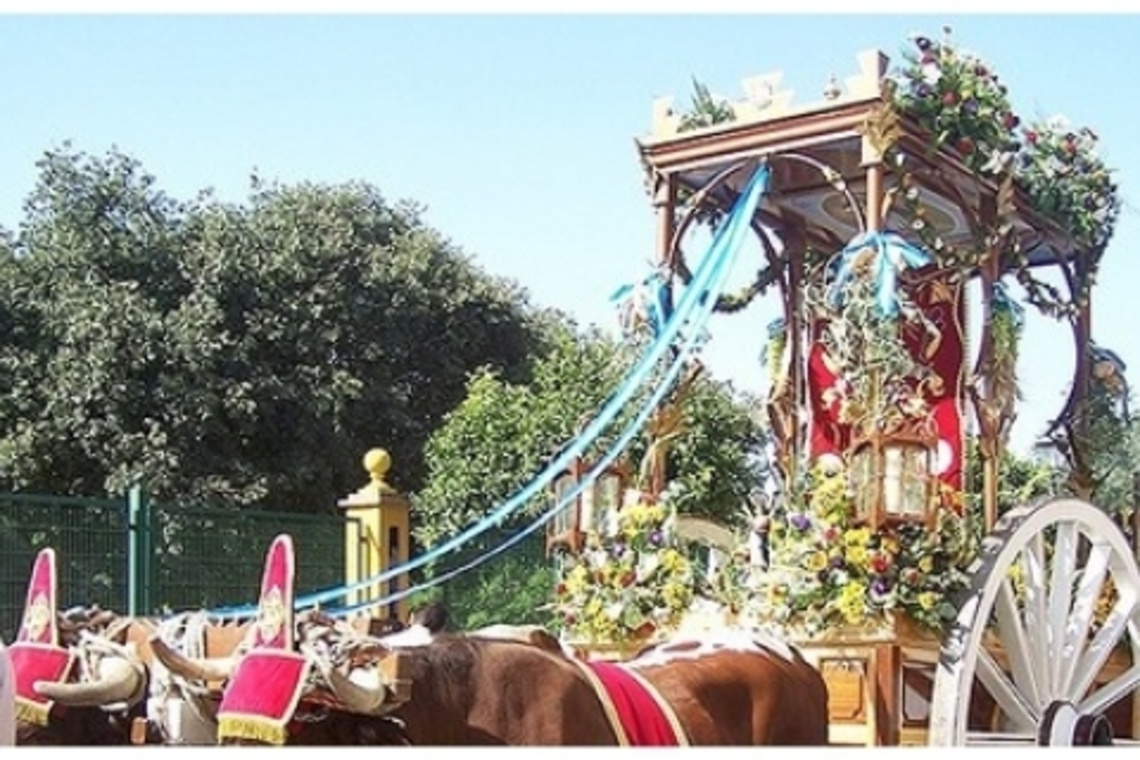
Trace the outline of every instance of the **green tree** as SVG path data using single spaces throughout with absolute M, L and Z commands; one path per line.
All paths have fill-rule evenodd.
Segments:
M 470 371 L 487 364 L 511 380 L 521 380 L 536 335 L 519 287 L 478 270 L 461 250 L 425 224 L 414 204 L 388 204 L 375 187 L 364 184 L 278 186 L 255 181 L 245 205 L 222 204 L 207 193 L 185 203 L 167 197 L 137 161 L 117 151 L 95 158 L 65 146 L 44 156 L 19 232 L 0 241 L 4 282 L 0 287 L 0 360 L 6 372 L 0 411 L 0 479 L 7 488 L 81 494 L 118 493 L 140 478 L 159 500 L 183 499 L 322 512 L 361 483 L 360 455 L 379 444 L 394 453 L 394 485 L 411 490 L 422 483 L 422 447 L 445 414 L 463 399 Z

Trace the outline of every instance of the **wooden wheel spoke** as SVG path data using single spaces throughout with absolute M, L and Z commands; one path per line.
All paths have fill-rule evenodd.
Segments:
M 1035 706 L 1040 706 L 1043 700 L 1031 660 L 1032 646 L 1017 605 L 1015 594 L 1009 579 L 1005 578 L 1000 585 L 995 603 L 998 633 L 1010 663 L 1010 668 L 1014 680 Z
M 1037 533 L 1030 541 L 1022 555 L 1025 572 L 1025 604 L 1024 621 L 1029 648 L 1028 657 L 1037 692 L 1038 705 L 1042 704 L 1048 686 L 1047 679 L 1049 656 L 1048 636 L 1051 622 L 1047 615 L 1047 575 L 1043 533 Z
M 1140 684 L 1140 664 L 1136 664 L 1115 679 L 1097 689 L 1079 703 L 1078 710 L 1085 714 L 1092 714 L 1104 712 L 1107 708 L 1127 695 L 1135 691 Z
M 1094 541 L 1090 549 L 1088 559 L 1081 573 L 1069 619 L 1065 627 L 1065 638 L 1061 656 L 1061 676 L 1058 680 L 1057 694 L 1073 695 L 1072 683 L 1078 668 L 1081 653 L 1087 644 L 1089 632 L 1097 603 L 1106 580 L 1109 564 L 1110 548 L 1102 542 Z
M 978 653 L 977 676 L 994 699 L 1001 710 L 1021 726 L 1029 728 L 1036 725 L 1040 716 L 1040 712 L 1035 705 L 1026 700 L 1025 696 L 1001 669 L 988 651 L 981 649 Z
M 1080 659 L 1076 675 L 1076 679 L 1072 686 L 1071 694 L 1078 697 L 1083 696 L 1092 684 L 1096 676 L 1108 660 L 1115 646 L 1121 639 L 1131 620 L 1131 615 L 1135 608 L 1135 600 L 1131 598 L 1120 598 L 1113 607 L 1103 626 L 1097 633 Z
M 1051 636 L 1048 643 L 1049 662 L 1049 676 L 1047 686 L 1050 693 L 1057 694 L 1062 688 L 1062 678 L 1064 650 L 1068 641 L 1068 632 L 1066 622 L 1070 617 L 1073 600 L 1072 596 L 1077 557 L 1079 537 L 1075 523 L 1067 522 L 1058 525 L 1054 549 L 1049 590 L 1049 620 L 1052 625 L 1061 624 L 1054 629 L 1062 634 Z

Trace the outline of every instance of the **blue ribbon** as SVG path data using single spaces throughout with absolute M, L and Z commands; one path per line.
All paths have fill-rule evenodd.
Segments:
M 769 169 L 764 165 L 755 173 L 735 205 L 729 221 L 718 229 L 710 246 L 660 334 L 608 400 L 601 411 L 572 443 L 533 480 L 512 497 L 459 534 L 406 562 L 354 583 L 313 592 L 296 598 L 293 608 L 300 609 L 337 600 L 354 591 L 372 587 L 427 564 L 467 543 L 479 535 L 502 524 L 510 514 L 520 509 L 544 488 L 595 440 L 631 398 L 637 387 L 643 384 L 691 315 L 698 315 L 701 326 L 707 320 L 719 292 L 730 264 L 740 246 L 756 207 L 767 187 Z M 243 605 L 208 611 L 212 616 L 225 618 L 248 617 L 256 612 L 256 605 Z M 555 507 L 562 508 L 573 499 L 577 492 L 571 491 Z M 591 480 L 584 480 L 579 484 L 583 489 Z M 405 595 L 424 586 L 407 589 Z
M 687 355 L 699 347 L 701 340 L 699 329 L 690 333 L 670 365 L 665 376 L 619 438 L 585 476 L 556 503 L 519 532 L 472 560 L 413 587 L 398 591 L 381 598 L 325 611 L 331 616 L 340 617 L 356 612 L 385 606 L 452 579 L 480 565 L 517 544 L 540 529 L 589 486 L 624 450 L 664 398 L 687 362 Z M 738 200 L 729 223 L 724 225 L 725 239 L 721 240 L 719 228 L 712 247 L 724 247 L 711 274 L 708 288 L 702 291 L 693 318 L 697 326 L 703 325 L 712 313 L 717 297 L 723 289 L 756 206 L 767 187 L 768 170 L 765 166 L 756 172 Z
M 910 244 L 897 233 L 875 231 L 859 234 L 840 252 L 836 275 L 828 293 L 828 302 L 834 308 L 839 308 L 843 301 L 843 292 L 854 275 L 853 267 L 856 259 L 866 248 L 871 247 L 875 249 L 875 261 L 873 265 L 873 279 L 875 290 L 875 299 L 880 315 L 889 319 L 897 316 L 899 308 L 897 285 L 898 272 L 904 268 L 917 269 L 932 263 L 933 259 L 926 251 Z

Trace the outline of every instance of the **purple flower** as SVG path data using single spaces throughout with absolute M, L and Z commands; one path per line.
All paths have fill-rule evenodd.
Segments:
M 920 82 L 916 88 L 915 93 L 918 98 L 926 98 L 931 96 L 934 94 L 934 90 L 931 85 L 925 82 Z
M 969 114 L 976 114 L 979 108 L 979 105 L 977 100 L 973 98 L 969 98 L 962 103 L 962 107 L 965 112 Z
M 915 43 L 918 49 L 923 52 L 928 51 L 932 47 L 932 43 L 930 39 L 924 36 L 919 36 L 915 38 Z
M 837 569 L 843 567 L 845 564 L 845 558 L 841 555 L 836 555 L 831 558 L 830 563 L 832 567 Z
M 621 558 L 626 552 L 627 548 L 624 543 L 620 542 L 615 542 L 611 547 L 611 554 L 616 558 Z
M 888 599 L 891 588 L 890 584 L 884 579 L 878 579 L 871 584 L 869 588 L 869 597 L 873 603 L 883 603 Z
M 657 547 L 661 545 L 663 541 L 663 537 L 660 531 L 655 530 L 650 534 L 648 538 L 649 542 L 652 546 Z
M 811 523 L 810 518 L 806 515 L 802 513 L 798 513 L 791 516 L 789 522 L 796 530 L 805 531 L 810 527 Z

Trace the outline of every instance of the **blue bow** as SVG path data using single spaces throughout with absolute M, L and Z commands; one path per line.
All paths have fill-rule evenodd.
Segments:
M 769 340 L 774 340 L 782 337 L 786 329 L 786 321 L 782 316 L 771 321 L 767 327 L 767 335 Z
M 1010 314 L 1015 328 L 1020 329 L 1024 324 L 1024 308 L 1011 297 L 1002 282 L 994 282 L 993 287 L 993 308 L 998 311 L 1003 311 Z
M 854 275 L 853 268 L 857 256 L 868 247 L 873 247 L 876 252 L 873 276 L 876 303 L 881 316 L 889 318 L 896 316 L 899 309 L 897 286 L 898 271 L 904 268 L 920 268 L 933 262 L 932 257 L 925 251 L 910 244 L 895 232 L 875 232 L 859 233 L 840 253 L 836 277 L 829 289 L 828 298 L 829 304 L 834 308 L 841 306 L 844 290 Z
M 623 331 L 627 336 L 633 332 L 639 317 L 643 318 L 654 339 L 658 336 L 671 315 L 670 302 L 667 282 L 660 272 L 655 270 L 640 282 L 622 285 L 610 297 L 610 301 L 617 304 Z
M 1117 374 L 1123 376 L 1127 368 L 1125 363 L 1118 354 L 1108 349 L 1101 347 L 1090 341 L 1090 351 L 1091 357 L 1094 363 L 1107 362 L 1113 367 Z

